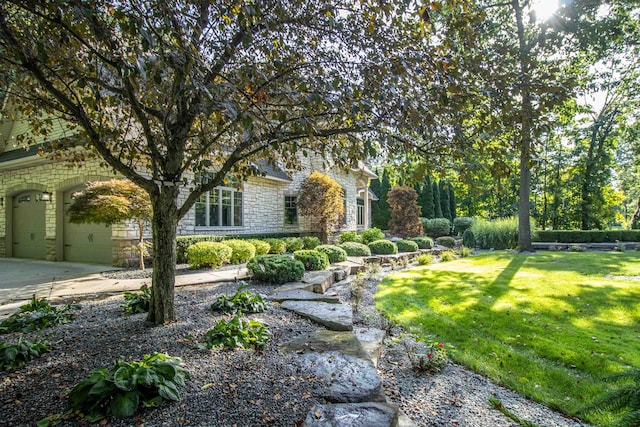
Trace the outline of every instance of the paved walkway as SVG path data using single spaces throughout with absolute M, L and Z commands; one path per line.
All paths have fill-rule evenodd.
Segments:
M 61 262 L 51 262 L 11 258 L 0 258 L 0 318 L 10 314 L 35 294 L 39 297 L 46 297 L 52 301 L 63 298 L 104 293 L 110 294 L 122 292 L 126 290 L 137 290 L 144 284 L 151 285 L 151 279 L 129 279 L 125 280 L 111 279 L 104 277 L 100 273 L 118 269 L 110 266 Z M 246 277 L 247 271 L 245 267 L 231 269 L 176 275 L 176 287 L 183 286 L 232 281 Z

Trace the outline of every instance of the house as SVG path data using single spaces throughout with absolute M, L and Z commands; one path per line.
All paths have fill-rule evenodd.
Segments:
M 22 136 L 31 132 L 28 121 L 16 114 L 11 114 L 10 100 L 5 99 L 0 118 L 0 257 L 15 257 L 47 260 L 109 264 L 122 266 L 135 263 L 135 256 L 130 249 L 137 241 L 137 228 L 134 223 L 125 223 L 107 227 L 99 224 L 71 224 L 65 211 L 75 192 L 80 191 L 87 182 L 113 179 L 114 173 L 97 159 L 74 165 L 63 161 L 56 161 L 40 154 L 50 143 L 70 135 L 71 130 L 61 121 L 54 121 L 53 131 L 49 135 L 36 137 L 34 144 L 25 149 L 20 143 Z M 369 181 L 377 176 L 361 163 L 348 170 L 333 168 L 325 169 L 321 157 L 300 157 L 303 167 L 301 171 L 289 172 L 260 161 L 254 165 L 264 175 L 227 187 L 219 187 L 203 195 L 178 225 L 178 235 L 205 234 L 229 234 L 314 233 L 309 221 L 298 215 L 296 203 L 297 192 L 304 179 L 315 169 L 333 177 L 344 188 L 346 212 L 344 230 L 364 229 L 370 227 L 370 202 L 376 198 L 369 189 Z M 186 185 L 182 197 L 186 198 L 189 190 Z

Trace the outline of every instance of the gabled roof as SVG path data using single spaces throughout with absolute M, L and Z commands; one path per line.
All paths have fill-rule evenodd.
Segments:
M 281 170 L 278 166 L 271 163 L 265 159 L 257 161 L 253 163 L 253 165 L 259 173 L 263 174 L 270 178 L 283 181 L 290 182 L 293 180 L 288 176 L 285 171 Z
M 42 144 L 31 145 L 25 148 L 16 149 L 10 150 L 0 153 L 0 163 L 16 160 L 36 155 L 42 149 L 46 149 L 48 144 L 46 143 L 40 143 Z

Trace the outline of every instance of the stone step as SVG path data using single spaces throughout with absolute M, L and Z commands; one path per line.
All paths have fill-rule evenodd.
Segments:
M 335 281 L 335 272 L 328 270 L 323 270 L 321 271 L 313 271 L 305 273 L 301 281 L 310 285 L 312 285 L 312 291 L 318 293 L 323 293 L 327 291 Z
M 384 403 L 374 402 L 365 402 L 361 403 L 323 404 L 315 405 L 308 414 L 302 426 L 315 427 L 359 427 L 370 426 L 380 427 L 393 426 L 397 425 L 397 418 L 398 410 L 393 406 Z
M 301 335 L 289 341 L 282 344 L 281 347 L 284 352 L 300 354 L 310 352 L 321 352 L 336 351 L 345 354 L 365 359 L 369 359 L 369 354 L 364 348 L 361 342 L 352 331 L 341 331 L 318 330 Z
M 277 302 L 292 301 L 316 301 L 334 304 L 340 303 L 338 296 L 334 293 L 319 294 L 302 289 L 293 289 L 279 292 L 275 292 L 267 296 L 266 299 Z
M 378 364 L 378 359 L 381 354 L 381 350 L 385 336 L 385 331 L 375 328 L 354 328 L 353 332 L 355 336 L 360 343 L 368 358 L 377 368 Z
M 305 290 L 313 293 L 313 284 L 306 283 L 300 282 L 291 282 L 282 285 L 274 289 L 272 293 L 284 292 L 294 290 Z
M 306 301 L 284 301 L 281 305 L 281 307 L 294 312 L 302 316 L 310 319 L 321 324 L 331 330 L 338 331 L 351 331 L 353 328 L 353 313 L 350 305 L 342 304 L 332 304 L 324 302 Z

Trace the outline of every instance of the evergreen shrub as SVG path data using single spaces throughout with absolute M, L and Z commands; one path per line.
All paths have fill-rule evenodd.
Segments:
M 424 236 L 417 236 L 419 237 L 414 237 L 409 239 L 417 244 L 419 249 L 429 249 L 433 248 L 434 244 L 434 242 L 432 238 Z
M 226 238 L 225 236 L 211 235 L 187 235 L 183 236 L 177 236 L 176 241 L 176 249 L 177 263 L 181 264 L 188 263 L 187 249 L 196 243 L 201 242 L 220 242 Z
M 346 261 L 347 256 L 347 252 L 343 249 L 338 246 L 334 245 L 319 245 L 314 249 L 327 255 L 330 263 L 334 263 L 339 262 Z
M 304 248 L 304 242 L 302 238 L 298 237 L 287 237 L 283 239 L 286 244 L 286 252 L 292 253 L 298 250 L 300 250 Z
M 417 252 L 419 248 L 417 243 L 411 240 L 401 240 L 397 242 L 396 243 L 399 252 Z
M 396 244 L 388 240 L 379 240 L 371 242 L 368 246 L 373 254 L 380 255 L 386 255 L 399 253 Z
M 232 253 L 230 261 L 231 264 L 238 264 L 245 263 L 256 255 L 256 250 L 255 246 L 248 241 L 244 240 L 234 239 L 222 241 L 222 243 L 228 246 L 232 249 Z
M 361 233 L 362 243 L 366 245 L 374 241 L 380 240 L 384 240 L 385 236 L 384 234 L 379 228 L 373 227 L 366 230 L 365 230 Z
M 361 243 L 353 242 L 347 242 L 339 245 L 347 254 L 347 256 L 371 256 L 371 251 L 367 245 Z
M 301 238 L 303 239 L 304 249 L 313 249 L 321 244 L 321 242 L 319 238 L 314 236 L 308 236 Z
M 467 229 L 463 234 L 463 240 L 462 238 L 463 244 L 464 246 L 468 248 L 475 248 L 476 244 L 475 237 L 473 232 L 471 229 Z
M 255 248 L 255 254 L 256 256 L 268 254 L 270 249 L 270 244 L 262 240 L 256 239 L 248 239 L 246 241 L 252 244 Z
M 617 241 L 630 242 L 636 242 L 640 241 L 640 230 L 540 230 L 535 233 L 533 241 L 542 242 L 577 243 L 616 243 Z
M 424 234 L 432 238 L 436 238 L 449 235 L 451 231 L 451 224 L 449 220 L 445 218 L 435 218 L 433 219 L 421 218 L 422 223 L 424 231 Z
M 453 231 L 454 235 L 463 235 L 465 231 L 471 227 L 473 220 L 474 219 L 470 217 L 466 217 L 462 216 L 463 217 L 457 217 L 453 219 Z
M 220 242 L 206 241 L 202 241 L 189 246 L 187 250 L 187 259 L 188 263 L 192 269 L 207 267 L 215 268 L 227 263 L 231 260 L 232 252 L 232 248 Z
M 361 243 L 362 241 L 362 236 L 358 235 L 356 231 L 346 231 L 341 233 L 338 239 L 338 243 L 355 242 Z
M 329 266 L 329 260 L 326 254 L 322 252 L 315 250 L 300 250 L 293 253 L 293 257 L 304 264 L 305 270 L 311 271 L 324 270 Z
M 252 259 L 246 264 L 254 279 L 268 283 L 281 284 L 302 279 L 304 272 L 304 267 L 303 263 L 288 256 L 284 255 L 261 255 Z
M 281 239 L 275 238 L 267 238 L 262 240 L 264 241 L 270 245 L 269 255 L 270 254 L 281 254 L 285 253 L 287 249 L 287 245 L 285 241 Z
M 443 236 L 436 239 L 436 244 L 447 247 L 448 248 L 453 248 L 455 245 L 455 240 L 453 237 L 447 236 Z

